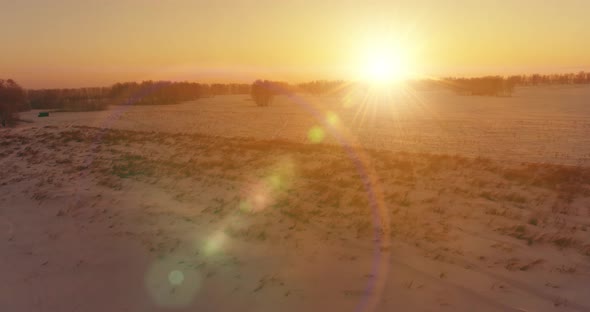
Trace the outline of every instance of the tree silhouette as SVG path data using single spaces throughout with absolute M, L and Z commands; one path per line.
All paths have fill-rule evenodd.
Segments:
M 0 79 L 0 121 L 2 126 L 11 125 L 15 123 L 18 118 L 17 112 L 21 111 L 26 109 L 26 93 L 16 82 L 11 79 L 5 80 Z
M 265 107 L 269 105 L 272 100 L 274 96 L 275 92 L 272 88 L 273 88 L 272 82 L 265 80 L 264 81 L 260 80 L 256 80 L 252 85 L 251 90 L 251 96 L 254 101 L 258 106 Z

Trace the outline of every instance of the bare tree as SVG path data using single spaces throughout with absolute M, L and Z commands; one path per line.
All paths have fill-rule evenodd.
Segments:
M 255 103 L 259 106 L 265 107 L 269 105 L 274 95 L 274 90 L 272 90 L 273 86 L 272 87 L 272 82 L 265 80 L 264 81 L 260 80 L 256 80 L 252 85 L 251 90 L 251 96 Z
M 26 107 L 26 93 L 16 82 L 11 79 L 5 80 L 0 79 L 0 121 L 2 126 L 13 125 L 17 121 L 18 117 L 18 111 L 24 110 Z

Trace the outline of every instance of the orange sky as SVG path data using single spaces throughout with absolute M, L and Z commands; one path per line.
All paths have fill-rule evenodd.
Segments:
M 109 85 L 117 81 L 143 80 L 148 79 L 249 82 L 257 78 L 284 80 L 295 82 L 316 79 L 356 79 L 362 59 L 383 45 L 394 46 L 397 56 L 402 55 L 407 68 L 415 76 L 473 75 L 541 72 L 566 72 L 590 69 L 590 24 L 588 17 L 590 2 L 585 0 L 453 1 L 433 0 L 393 1 L 280 1 L 274 0 L 242 1 L 156 1 L 124 0 L 114 1 L 21 0 L 2 3 L 0 14 L 0 78 L 13 78 L 26 88 L 96 86 Z

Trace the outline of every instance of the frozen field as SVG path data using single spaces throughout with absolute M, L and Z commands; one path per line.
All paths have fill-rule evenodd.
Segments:
M 589 311 L 590 249 L 590 168 L 559 164 L 588 164 L 589 88 L 522 89 L 512 98 L 459 97 L 448 93 L 423 93 L 391 99 L 386 103 L 374 98 L 361 105 L 352 98 L 280 98 L 269 108 L 258 108 L 244 96 L 226 96 L 169 106 L 113 107 L 107 112 L 77 113 L 52 113 L 49 118 L 37 118 L 34 111 L 22 115 L 33 121 L 12 129 L 0 129 L 0 271 L 0 307 L 7 311 L 278 311 L 419 311 Z
M 321 126 L 326 132 L 325 140 L 329 143 L 338 144 L 333 135 L 341 136 L 347 144 L 360 145 L 364 147 L 400 151 L 457 154 L 527 162 L 548 162 L 575 165 L 590 164 L 590 87 L 533 87 L 517 89 L 513 97 L 483 97 L 461 96 L 442 91 L 432 92 L 399 91 L 391 96 L 355 94 L 342 98 L 302 96 L 276 98 L 271 107 L 259 108 L 246 96 L 220 96 L 171 106 L 113 106 L 106 112 L 54 113 L 48 118 L 36 118 L 37 111 L 25 113 L 21 117 L 35 121 L 22 127 L 81 125 L 141 131 L 161 131 L 171 133 L 197 133 L 227 137 L 251 137 L 259 139 L 284 139 L 296 142 L 307 142 L 310 129 L 315 126 Z M 330 120 L 338 122 L 331 125 Z

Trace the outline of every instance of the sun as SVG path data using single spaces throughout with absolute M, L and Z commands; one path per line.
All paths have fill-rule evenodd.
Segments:
M 399 50 L 387 49 L 380 48 L 382 49 L 373 49 L 365 53 L 363 61 L 360 69 L 361 73 L 360 73 L 363 80 L 374 84 L 384 84 L 398 82 L 409 78 L 408 64 L 407 60 Z

